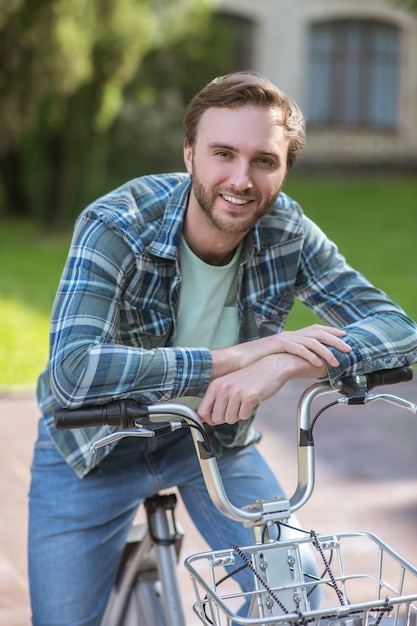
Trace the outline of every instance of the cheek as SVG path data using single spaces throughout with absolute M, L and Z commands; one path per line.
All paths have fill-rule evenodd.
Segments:
M 281 172 L 270 176 L 266 182 L 265 180 L 265 187 L 268 191 L 267 190 L 268 195 L 273 195 L 278 193 L 281 189 L 285 179 L 285 172 Z

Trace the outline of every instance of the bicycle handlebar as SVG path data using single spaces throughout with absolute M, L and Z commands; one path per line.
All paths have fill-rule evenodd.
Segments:
M 107 425 L 123 429 L 136 427 L 138 420 L 149 418 L 149 406 L 129 399 L 124 399 L 101 405 L 83 407 L 76 409 L 59 409 L 54 412 L 55 424 L 56 429 L 68 429 L 93 426 Z M 366 392 L 377 386 L 409 381 L 413 375 L 412 368 L 407 366 L 390 370 L 379 370 L 366 375 L 342 378 L 337 391 L 346 395 Z
M 370 374 L 343 378 L 335 389 L 326 381 L 313 383 L 300 397 L 297 410 L 298 432 L 298 482 L 293 496 L 287 501 L 276 500 L 272 503 L 252 505 L 245 510 L 236 508 L 229 500 L 225 492 L 215 457 L 207 444 L 202 424 L 196 412 L 187 406 L 177 403 L 158 403 L 147 405 L 131 400 L 120 400 L 105 405 L 72 409 L 59 409 L 54 412 L 55 426 L 59 429 L 106 425 L 124 429 L 132 428 L 136 430 L 122 430 L 107 436 L 93 444 L 92 451 L 99 447 L 113 442 L 125 436 L 135 436 L 148 437 L 158 436 L 185 426 L 180 422 L 151 422 L 150 416 L 175 416 L 183 418 L 187 424 L 201 427 L 191 429 L 196 450 L 209 494 L 215 505 L 222 514 L 234 520 L 254 523 L 271 518 L 278 519 L 282 512 L 282 517 L 299 509 L 309 500 L 314 487 L 314 443 L 312 435 L 311 414 L 312 403 L 318 396 L 339 390 L 343 397 L 338 401 L 342 404 L 362 404 L 377 399 L 383 399 L 416 413 L 417 406 L 401 398 L 381 394 L 372 395 L 368 393 L 373 387 L 410 381 L 414 375 L 411 367 L 406 366 L 389 370 L 379 370 Z

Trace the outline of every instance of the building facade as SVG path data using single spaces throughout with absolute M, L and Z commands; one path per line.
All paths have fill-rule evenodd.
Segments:
M 299 161 L 310 166 L 330 163 L 337 165 L 391 167 L 408 170 L 417 168 L 417 14 L 399 8 L 399 4 L 392 0 L 220 0 L 218 11 L 239 28 L 242 65 L 260 72 L 272 80 L 301 106 L 307 120 L 307 144 Z

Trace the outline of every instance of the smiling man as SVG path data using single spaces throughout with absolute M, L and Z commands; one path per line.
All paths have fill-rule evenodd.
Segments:
M 34 626 L 100 625 L 129 527 L 142 500 L 159 490 L 177 486 L 192 519 L 213 550 L 252 542 L 252 531 L 220 515 L 210 501 L 201 476 L 190 435 L 184 429 L 154 440 L 126 439 L 99 455 L 90 456 L 90 443 L 107 432 L 107 428 L 56 431 L 52 412 L 59 407 L 76 408 L 127 397 L 146 403 L 175 400 L 188 403 L 200 413 L 215 450 L 229 498 L 237 507 L 283 495 L 280 485 L 256 447 L 260 437 L 253 425 L 257 406 L 293 378 L 328 378 L 333 385 L 343 376 L 409 364 L 417 360 L 417 328 L 400 307 L 348 265 L 325 234 L 305 216 L 298 204 L 281 191 L 286 175 L 304 143 L 304 122 L 298 107 L 269 80 L 251 73 L 237 73 L 214 79 L 191 102 L 185 115 L 184 174 L 161 174 L 134 179 L 91 204 L 79 215 L 51 318 L 50 363 L 39 379 L 38 398 L 42 414 L 32 468 L 29 532 L 29 572 Z M 324 324 L 286 332 L 285 323 L 296 297 L 317 314 Z M 245 569 L 236 576 L 244 591 L 252 588 L 251 572 Z M 307 553 L 304 570 L 314 572 L 314 564 Z
M 289 142 L 282 124 L 282 112 L 278 109 L 265 109 L 258 106 L 247 106 L 234 109 L 211 107 L 202 114 L 198 127 L 198 134 L 194 144 L 185 143 L 185 163 L 193 181 L 185 223 L 184 236 L 193 237 L 193 222 L 202 218 L 201 212 L 206 216 L 205 226 L 217 242 L 220 231 L 225 249 L 231 252 L 239 241 L 274 204 L 282 187 L 287 169 L 286 162 Z M 242 136 L 242 128 L 247 129 Z

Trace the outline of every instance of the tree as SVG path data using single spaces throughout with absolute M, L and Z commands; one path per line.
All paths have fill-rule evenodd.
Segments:
M 164 171 L 173 171 L 184 168 L 182 149 L 183 131 L 182 121 L 187 104 L 197 91 L 215 76 L 247 68 L 243 59 L 236 54 L 240 40 L 244 35 L 237 24 L 232 22 L 224 15 L 213 14 L 203 32 L 196 32 L 172 44 L 150 52 L 145 58 L 135 78 L 125 89 L 122 108 L 110 131 L 107 146 L 101 150 L 102 157 L 106 159 L 106 188 L 115 186 L 135 175 Z
M 417 0 L 396 0 L 396 4 L 401 7 L 405 9 L 413 12 L 417 12 Z
M 2 61 L 0 72 L 0 161 L 3 202 L 6 209 L 22 216 L 35 213 L 47 224 L 64 221 L 86 190 L 76 182 L 87 176 L 93 180 L 100 175 L 105 156 L 102 147 L 123 106 L 124 92 L 137 76 L 144 59 L 152 51 L 176 42 L 191 32 L 206 28 L 216 0 L 84 0 L 1 0 L 0 5 L 0 53 Z

